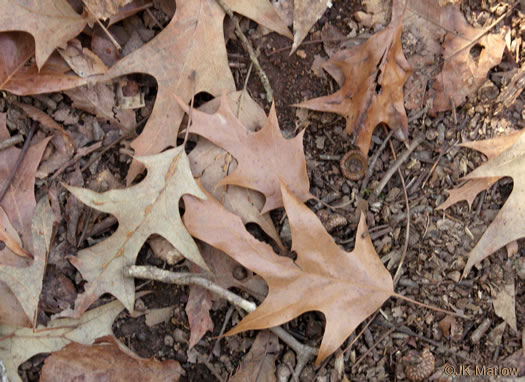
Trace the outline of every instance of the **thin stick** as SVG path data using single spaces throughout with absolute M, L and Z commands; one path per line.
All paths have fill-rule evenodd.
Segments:
M 245 49 L 248 53 L 253 64 L 254 65 L 265 90 L 268 102 L 272 102 L 273 98 L 273 92 L 266 74 L 260 65 L 254 50 L 250 43 L 244 34 L 239 24 L 238 20 L 234 17 L 233 12 L 227 4 L 222 0 L 215 0 L 223 9 L 228 15 L 231 19 L 234 24 L 237 36 L 239 37 Z
M 20 134 L 18 134 L 14 136 L 6 139 L 0 142 L 0 151 L 15 145 L 22 142 L 24 140 L 22 135 Z
M 394 132 L 394 130 L 390 130 L 386 137 L 370 161 L 366 175 L 364 179 L 361 187 L 360 194 L 363 194 L 363 192 L 366 188 L 370 179 L 379 156 L 380 156 L 382 152 L 386 146 L 387 142 L 391 140 L 390 139 Z
M 237 295 L 219 286 L 206 278 L 204 274 L 186 273 L 177 273 L 164 270 L 150 266 L 140 266 L 132 265 L 123 270 L 125 276 L 158 281 L 166 283 L 181 285 L 190 285 L 188 284 L 198 285 L 225 299 L 232 304 L 248 312 L 252 312 L 256 309 L 256 305 L 252 302 L 248 301 Z M 313 348 L 298 341 L 281 327 L 274 327 L 269 329 L 297 353 L 297 362 L 294 374 L 298 377 L 300 373 L 309 360 L 317 354 L 317 349 Z
M 390 179 L 393 175 L 398 169 L 401 165 L 401 164 L 405 162 L 409 156 L 415 149 L 424 139 L 424 135 L 418 135 L 412 142 L 405 152 L 404 151 L 389 169 L 378 185 L 374 190 L 368 202 L 376 200 Z
M 372 346 L 358 359 L 356 361 L 352 366 L 352 370 L 353 369 L 380 343 L 381 343 L 382 340 L 389 335 L 395 330 L 395 328 L 391 328 L 386 332 L 375 342 L 373 346 Z
M 10 174 L 10 175 L 6 183 L 4 188 L 0 194 L 0 202 L 2 201 L 8 190 L 24 157 L 29 147 L 30 142 L 38 126 L 38 122 L 32 121 L 30 130 L 27 136 L 22 149 L 18 157 L 14 167 Z
M 428 309 L 447 314 L 453 316 L 465 319 L 471 319 L 471 317 L 458 313 L 450 311 L 433 306 L 420 302 L 411 298 L 394 292 L 392 295 L 392 297 L 398 298 L 420 306 Z
M 251 62 L 246 77 L 241 93 L 238 100 L 237 114 L 236 114 L 238 119 L 239 118 L 241 107 L 244 97 L 245 94 L 247 90 L 247 87 L 248 81 L 250 77 L 253 66 L 253 62 Z
M 96 16 L 93 11 L 92 11 L 88 5 L 85 0 L 81 0 L 88 11 L 88 12 L 92 14 L 92 15 L 95 19 L 97 23 L 102 29 L 116 48 L 120 51 L 123 49 L 120 45 L 111 34 L 109 31 Z

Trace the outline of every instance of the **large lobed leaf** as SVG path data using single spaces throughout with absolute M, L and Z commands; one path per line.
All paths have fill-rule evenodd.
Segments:
M 88 282 L 85 286 L 85 292 L 78 296 L 73 312 L 64 313 L 78 317 L 102 294 L 111 293 L 120 300 L 129 311 L 133 311 L 135 292 L 134 280 L 123 276 L 122 269 L 126 266 L 133 265 L 140 249 L 149 236 L 157 234 L 165 238 L 184 256 L 203 268 L 208 269 L 195 243 L 182 224 L 179 212 L 179 200 L 183 194 L 190 194 L 201 198 L 205 196 L 193 180 L 184 148 L 181 146 L 156 155 L 135 158 L 145 165 L 148 171 L 146 178 L 140 183 L 126 189 L 112 190 L 102 193 L 75 187 L 66 187 L 84 203 L 98 210 L 115 215 L 119 222 L 118 230 L 109 238 L 79 252 L 77 256 L 70 259 L 71 263 L 79 270 Z
M 289 258 L 276 255 L 268 245 L 257 240 L 247 232 L 240 219 L 226 210 L 210 196 L 205 201 L 184 195 L 186 212 L 183 218 L 184 223 L 192 235 L 225 252 L 244 266 L 262 276 L 269 285 L 269 294 L 258 308 L 247 316 L 227 334 L 231 335 L 248 330 L 268 328 L 282 324 L 308 311 L 322 311 L 326 318 L 326 327 L 317 360 L 317 364 L 338 348 L 363 320 L 375 311 L 394 293 L 392 277 L 383 265 L 373 247 L 369 235 L 363 235 L 367 230 L 365 221 L 362 215 L 356 234 L 355 249 L 349 253 L 339 248 L 312 211 L 308 208 L 282 184 L 282 196 L 290 224 L 293 244 L 292 249 L 298 254 L 295 262 Z

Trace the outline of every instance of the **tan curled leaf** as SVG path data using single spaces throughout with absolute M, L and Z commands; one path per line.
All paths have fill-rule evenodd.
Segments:
M 66 312 L 78 318 L 101 294 L 110 293 L 120 300 L 129 311 L 133 311 L 135 296 L 135 280 L 124 277 L 122 270 L 125 266 L 134 265 L 138 252 L 149 236 L 157 234 L 165 238 L 187 258 L 203 268 L 207 269 L 195 243 L 182 224 L 179 213 L 179 199 L 184 194 L 190 194 L 199 197 L 205 197 L 193 179 L 184 147 L 181 146 L 156 155 L 135 158 L 145 165 L 148 171 L 146 178 L 138 184 L 125 189 L 120 189 L 99 193 L 86 189 L 68 186 L 68 190 L 84 203 L 93 208 L 114 215 L 119 222 L 118 230 L 107 239 L 79 252 L 77 256 L 70 258 L 70 262 L 77 268 L 88 282 L 85 286 L 85 292 L 77 297 L 74 312 Z
M 40 382 L 68 382 L 72 381 L 93 382 L 99 382 L 103 381 L 111 382 L 146 381 L 171 382 L 177 382 L 184 371 L 177 360 L 159 361 L 155 359 L 141 359 L 129 351 L 125 353 L 113 336 L 106 336 L 97 340 L 95 344 L 90 345 L 71 343 L 59 351 L 52 354 L 46 359 L 41 373 Z
M 265 196 L 266 200 L 262 210 L 262 214 L 282 206 L 279 178 L 304 202 L 313 197 L 309 191 L 309 183 L 304 156 L 303 143 L 304 129 L 295 138 L 287 139 L 283 137 L 279 128 L 274 104 L 262 129 L 254 133 L 249 131 L 232 113 L 225 97 L 222 97 L 220 106 L 216 113 L 211 115 L 192 109 L 192 124 L 189 129 L 190 133 L 194 133 L 204 137 L 227 151 L 237 160 L 238 164 L 234 171 L 219 181 L 218 186 L 231 184 L 259 191 Z M 182 108 L 189 112 L 189 108 L 177 97 Z
M 69 4 L 67 0 L 0 0 L 0 32 L 9 31 L 23 31 L 31 34 L 35 40 L 35 53 L 37 66 L 40 70 L 51 54 L 57 47 L 65 45 L 65 43 L 75 37 L 83 30 L 87 23 L 87 18 L 76 13 Z
M 268 245 L 257 240 L 247 232 L 239 218 L 227 211 L 210 196 L 204 201 L 185 195 L 186 212 L 182 220 L 192 235 L 225 252 L 244 266 L 262 276 L 269 286 L 268 296 L 256 310 L 248 315 L 235 327 L 226 334 L 231 335 L 247 330 L 262 329 L 280 325 L 308 311 L 321 311 L 326 317 L 326 327 L 317 360 L 318 364 L 337 349 L 363 320 L 379 308 L 390 296 L 394 295 L 392 278 L 375 251 L 369 236 L 364 234 L 367 229 L 363 214 L 356 233 L 355 249 L 350 254 L 338 247 L 314 213 L 282 185 L 283 200 L 290 224 L 293 244 L 292 249 L 298 254 L 295 262 L 289 258 L 276 255 Z
M 114 301 L 84 313 L 80 320 L 64 318 L 50 321 L 46 327 L 39 327 L 36 332 L 29 328 L 19 328 L 0 324 L 0 358 L 4 363 L 7 369 L 7 376 L 11 382 L 22 382 L 18 374 L 18 368 L 20 364 L 38 353 L 49 353 L 60 349 L 72 342 L 83 344 L 90 344 L 97 338 L 108 335 L 112 335 L 112 324 L 115 318 L 124 308 L 120 302 Z
M 243 359 L 239 368 L 229 380 L 229 382 L 242 382 L 246 381 L 261 382 L 275 382 L 276 378 L 275 374 L 276 370 L 275 362 L 279 353 L 279 342 L 277 337 L 266 329 L 258 334 L 248 353 Z
M 401 35 L 402 29 L 401 18 L 392 21 L 389 26 L 371 37 L 361 45 L 341 51 L 329 59 L 322 67 L 334 78 L 342 88 L 334 94 L 306 101 L 294 106 L 307 108 L 313 110 L 336 113 L 346 118 L 346 133 L 355 135 L 356 144 L 364 155 L 368 155 L 372 134 L 378 124 L 385 123 L 403 140 L 408 139 L 408 121 L 403 102 L 403 87 L 411 72 L 411 68 L 403 53 L 401 42 Z
M 36 206 L 33 219 L 32 230 L 33 259 L 28 265 L 24 267 L 4 265 L 0 265 L 0 279 L 11 291 L 16 297 L 29 320 L 34 325 L 36 325 L 38 303 L 40 296 L 45 268 L 55 221 L 55 218 L 46 195 L 44 196 Z M 3 300 L 0 300 L 0 304 L 3 304 Z M 18 314 L 16 311 L 12 314 Z
M 142 133 L 131 145 L 137 155 L 155 154 L 170 146 L 176 146 L 178 129 L 184 113 L 171 96 L 175 93 L 188 103 L 194 94 L 204 91 L 216 96 L 236 90 L 235 84 L 229 67 L 224 39 L 223 24 L 225 13 L 215 0 L 178 0 L 175 14 L 168 26 L 153 39 L 115 64 L 106 77 L 113 78 L 132 73 L 146 73 L 154 77 L 158 84 L 158 93 L 152 113 Z M 271 5 L 267 0 L 225 0 L 233 11 L 247 16 L 272 30 L 289 34 L 288 30 Z M 143 168 L 139 162 L 133 161 L 129 170 L 127 179 L 129 184 Z

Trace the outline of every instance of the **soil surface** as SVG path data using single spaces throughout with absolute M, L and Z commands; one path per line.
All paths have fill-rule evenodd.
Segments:
M 411 351 L 422 352 L 426 347 L 435 358 L 434 380 L 467 380 L 462 377 L 447 378 L 441 371 L 446 363 L 459 370 L 463 366 L 511 366 L 522 348 L 521 333 L 514 333 L 494 312 L 490 290 L 500 287 L 510 277 L 515 278 L 517 328 L 525 327 L 525 281 L 516 274 L 524 267 L 525 241 L 518 241 L 518 254 L 509 258 L 505 249 L 497 251 L 470 272 L 467 278 L 460 279 L 468 254 L 512 191 L 512 179 L 504 179 L 476 198 L 470 210 L 464 201 L 444 211 L 435 209 L 447 198 L 446 190 L 461 185 L 462 168 L 473 169 L 485 160 L 481 154 L 454 146 L 462 142 L 489 138 L 503 134 L 510 128 L 522 129 L 525 98 L 522 94 L 511 107 L 495 118 L 493 100 L 476 95 L 453 113 L 447 112 L 431 117 L 418 110 L 408 110 L 410 139 L 422 133 L 426 138 L 401 167 L 406 186 L 411 220 L 405 264 L 396 292 L 420 302 L 460 313 L 469 318 L 456 318 L 447 339 L 439 325 L 446 314 L 393 298 L 384 303 L 379 313 L 366 320 L 345 343 L 341 350 L 345 349 L 364 328 L 363 333 L 343 355 L 345 376 L 352 381 L 406 380 L 405 371 Z M 290 106 L 305 100 L 333 93 L 339 87 L 316 63 L 327 58 L 326 47 L 321 40 L 321 32 L 328 24 L 343 33 L 372 34 L 382 26 L 370 30 L 359 27 L 352 15 L 363 8 L 359 1 L 334 0 L 333 5 L 315 25 L 299 50 L 289 56 L 291 41 L 274 33 L 263 35 L 255 23 L 243 19 L 241 24 L 252 43 L 260 51 L 259 59 L 273 89 L 280 127 L 284 136 L 291 137 L 305 127 L 304 144 L 312 195 L 339 209 L 332 210 L 315 201 L 307 203 L 328 227 L 333 238 L 348 252 L 353 248 L 361 197 L 366 199 L 394 162 L 389 143 L 378 155 L 378 150 L 387 135 L 381 125 L 375 130 L 369 156 L 378 156 L 367 186 L 361 181 L 350 181 L 341 174 L 339 158 L 353 147 L 352 138 L 344 133 L 345 119 L 334 114 L 310 112 Z M 178 360 L 187 373 L 182 381 L 225 381 L 234 373 L 255 339 L 255 331 L 220 339 L 221 328 L 229 329 L 242 317 L 225 302 L 214 302 L 211 314 L 216 328 L 188 352 L 189 323 L 184 309 L 190 288 L 137 280 L 137 287 L 152 292 L 138 299 L 136 307 L 140 310 L 174 306 L 171 318 L 150 328 L 144 315 L 133 318 L 123 312 L 114 322 L 114 334 L 127 346 L 142 357 Z M 390 180 L 377 201 L 368 206 L 367 223 L 374 246 L 389 270 L 394 274 L 406 240 L 406 207 L 402 184 L 397 173 Z M 88 186 L 106 168 L 120 181 L 124 180 L 129 164 L 129 141 L 124 141 L 106 152 L 85 171 L 78 171 L 90 160 L 88 156 L 53 179 L 47 178 L 37 183 L 37 194 L 41 195 L 60 186 L 60 182 Z M 47 272 L 45 288 L 53 290 L 42 301 L 42 321 L 69 305 L 83 286 L 81 276 L 65 260 L 59 269 L 51 266 Z M 63 254 L 74 253 L 110 235 L 116 228 L 113 223 L 92 235 L 83 231 L 89 212 L 85 207 L 77 217 L 83 241 L 72 243 L 64 220 L 55 239 L 54 250 Z M 324 330 L 324 316 L 317 312 L 309 312 L 282 326 L 301 342 L 318 347 Z M 18 97 L 21 102 L 30 103 L 54 116 L 57 109 L 64 109 L 67 117 L 83 119 L 85 113 L 73 108 L 70 99 L 62 93 L 36 97 Z M 251 61 L 239 41 L 232 39 L 226 45 L 238 90 L 243 88 Z M 462 9 L 470 22 L 488 25 L 497 18 L 491 1 L 463 1 Z M 488 78 L 499 93 L 508 81 L 508 72 L 523 65 L 524 55 L 521 48 L 519 57 L 506 53 L 501 64 L 489 73 Z M 318 367 L 308 363 L 301 374 L 300 381 L 341 381 L 335 365 L 336 354 Z M 136 74 L 133 78 L 145 92 L 146 107 L 137 111 L 137 122 L 148 117 L 156 95 L 155 79 Z M 29 120 L 11 105 L 9 96 L 6 101 L 0 99 L 0 111 L 7 111 L 9 128 L 29 126 Z M 187 263 L 171 266 L 153 256 L 151 250 L 145 245 L 136 262 L 178 271 L 189 269 Z M 19 371 L 25 381 L 36 381 L 45 355 L 39 355 L 21 365 Z M 252 69 L 246 90 L 268 112 L 270 105 L 266 100 L 261 83 Z M 276 369 L 295 367 L 294 353 L 281 342 Z M 283 212 L 279 210 L 270 214 L 285 245 L 291 246 L 290 237 L 282 223 Z M 501 23 L 513 29 L 513 35 L 522 33 L 515 11 Z M 155 3 L 151 10 L 164 27 L 169 19 Z M 391 138 L 392 150 L 399 156 L 406 148 L 403 142 Z M 268 240 L 257 226 L 249 228 L 259 239 Z M 209 99 L 209 95 L 201 94 L 195 100 L 197 105 Z M 59 201 L 64 211 L 71 207 L 62 196 Z M 148 13 L 142 12 L 137 16 L 145 22 Z M 113 130 L 108 126 L 101 126 L 107 133 Z M 468 381 L 486 379 L 475 377 Z

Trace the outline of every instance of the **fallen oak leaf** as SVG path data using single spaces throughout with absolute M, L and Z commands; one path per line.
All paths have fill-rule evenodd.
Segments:
M 402 21 L 400 16 L 386 28 L 371 37 L 361 45 L 341 51 L 324 63 L 323 67 L 338 83 L 342 87 L 336 93 L 302 102 L 293 106 L 319 111 L 336 113 L 346 118 L 346 134 L 354 134 L 356 144 L 364 155 L 368 155 L 372 134 L 378 124 L 384 123 L 394 130 L 399 138 L 403 140 L 408 140 L 408 121 L 403 102 L 403 87 L 411 72 L 411 68 L 404 56 L 401 43 Z
M 179 213 L 179 200 L 182 194 L 190 194 L 200 198 L 205 197 L 193 179 L 183 145 L 156 155 L 135 158 L 145 165 L 148 171 L 146 178 L 138 184 L 128 188 L 112 190 L 102 193 L 70 186 L 65 186 L 73 195 L 92 208 L 114 215 L 119 222 L 118 230 L 107 239 L 80 251 L 76 257 L 71 257 L 70 261 L 88 282 L 85 286 L 85 292 L 79 295 L 75 303 L 74 311 L 64 311 L 64 315 L 80 316 L 101 294 L 110 293 L 120 300 L 129 311 L 133 311 L 135 296 L 135 286 L 132 279 L 123 277 L 122 268 L 127 265 L 133 265 L 140 249 L 149 236 L 157 234 L 165 238 L 184 256 L 204 269 L 208 269 L 198 250 L 195 243 L 182 224 Z
M 260 191 L 266 198 L 261 214 L 283 206 L 279 183 L 280 178 L 303 202 L 314 197 L 309 191 L 309 183 L 304 156 L 303 143 L 304 129 L 295 138 L 287 139 L 283 137 L 279 128 L 274 104 L 263 128 L 255 133 L 249 132 L 235 116 L 230 109 L 224 95 L 217 112 L 211 115 L 197 110 L 192 110 L 192 123 L 188 131 L 202 136 L 229 152 L 238 162 L 237 168 L 217 184 L 218 186 L 231 184 Z M 180 105 L 188 114 L 190 109 L 179 97 L 174 95 Z
M 32 227 L 32 247 L 33 259 L 31 263 L 25 267 L 20 266 L 0 265 L 0 282 L 3 282 L 11 291 L 17 299 L 27 317 L 34 327 L 36 325 L 38 304 L 42 288 L 42 284 L 54 226 L 55 218 L 46 195 L 39 202 L 35 209 Z M 1 299 L 0 304 L 4 304 Z M 12 314 L 18 314 L 16 311 Z
M 293 241 L 292 250 L 296 251 L 298 257 L 295 262 L 289 258 L 276 255 L 268 245 L 257 240 L 247 232 L 239 218 L 226 210 L 210 196 L 205 201 L 184 195 L 186 211 L 183 217 L 184 224 L 193 236 L 223 251 L 247 268 L 262 276 L 269 285 L 269 293 L 263 303 L 225 335 L 231 335 L 247 330 L 261 329 L 280 325 L 308 311 L 320 311 L 325 314 L 326 326 L 316 365 L 337 349 L 364 319 L 374 312 L 390 297 L 395 295 L 392 278 L 382 263 L 372 245 L 369 235 L 362 235 L 367 231 L 364 215 L 360 218 L 354 251 L 348 253 L 338 247 L 313 212 L 309 209 L 282 184 L 281 186 L 285 208 L 289 218 Z
M 35 355 L 41 353 L 49 353 L 60 349 L 72 342 L 84 344 L 90 344 L 97 338 L 108 335 L 112 335 L 112 325 L 114 320 L 123 309 L 122 303 L 115 301 L 96 308 L 87 312 L 79 319 L 61 318 L 50 321 L 46 327 L 39 327 L 36 331 L 31 328 L 21 328 L 0 324 L 0 358 L 5 364 L 9 381 L 18 382 L 22 381 L 17 371 L 20 364 Z
M 69 4 L 67 0 L 0 0 L 0 32 L 11 31 L 22 31 L 30 33 L 33 37 L 35 41 L 35 54 L 37 66 L 39 70 L 43 67 L 48 58 L 57 47 L 62 46 L 75 37 L 82 31 L 87 24 L 87 17 L 77 14 Z
M 501 176 L 491 177 L 471 179 L 466 183 L 457 189 L 446 190 L 449 196 L 446 201 L 437 207 L 437 209 L 445 209 L 462 200 L 466 200 L 470 209 L 475 198 L 480 192 L 489 188 L 501 178 Z M 470 148 L 481 152 L 490 160 L 496 157 L 512 146 L 521 135 L 525 133 L 525 130 L 518 130 L 506 136 L 502 136 L 491 139 L 463 143 L 457 146 Z
M 140 358 L 130 351 L 122 347 L 113 336 L 108 335 L 97 339 L 94 344 L 88 345 L 73 342 L 56 352 L 51 354 L 45 361 L 41 373 L 40 382 L 67 382 L 71 381 L 98 382 L 102 380 L 109 382 L 146 381 L 175 382 L 185 373 L 178 361 L 174 360 L 159 361 L 155 359 L 144 359 Z
M 311 28 L 323 14 L 328 6 L 331 5 L 331 0 L 294 0 L 293 2 L 294 6 L 293 15 L 294 38 L 292 48 L 290 55 L 295 51 L 304 39 Z
M 171 95 L 177 93 L 185 102 L 189 102 L 193 95 L 204 91 L 216 96 L 225 93 L 235 91 L 235 84 L 228 62 L 224 39 L 223 24 L 225 13 L 215 0 L 177 0 L 176 12 L 169 25 L 152 40 L 116 63 L 104 78 L 109 79 L 132 73 L 148 73 L 157 80 L 158 86 L 157 98 L 150 117 L 142 133 L 130 144 L 136 155 L 155 154 L 170 146 L 176 146 L 179 126 L 184 114 Z M 281 33 L 290 33 L 267 0 L 227 0 L 226 2 L 234 12 L 238 12 L 271 29 Z M 133 161 L 128 172 L 127 181 L 129 185 L 143 168 L 139 162 Z
M 462 277 L 466 277 L 474 265 L 480 262 L 498 249 L 515 240 L 525 237 L 525 224 L 523 220 L 525 216 L 525 206 L 523 202 L 525 195 L 525 178 L 523 175 L 523 169 L 525 166 L 525 134 L 520 133 L 514 144 L 496 157 L 483 164 L 465 177 L 465 179 L 474 179 L 494 177 L 503 177 L 507 176 L 512 178 L 514 182 L 513 190 L 503 206 L 475 246 L 468 255 L 468 260 L 463 273 Z

